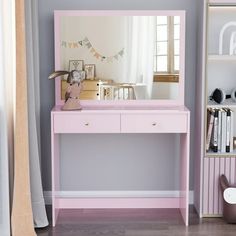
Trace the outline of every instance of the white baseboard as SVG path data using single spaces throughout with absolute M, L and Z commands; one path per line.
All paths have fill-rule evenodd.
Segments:
M 181 192 L 177 191 L 60 191 L 59 196 L 63 198 L 63 197 L 68 198 L 154 198 L 175 197 L 179 197 Z M 52 203 L 52 195 L 51 191 L 44 191 L 44 197 L 46 205 L 51 205 Z M 189 204 L 193 204 L 194 202 L 194 196 L 193 191 L 189 191 Z

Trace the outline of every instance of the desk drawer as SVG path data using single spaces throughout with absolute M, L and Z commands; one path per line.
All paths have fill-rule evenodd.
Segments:
M 111 114 L 107 115 L 103 114 L 71 114 L 65 113 L 67 114 L 60 114 L 54 115 L 54 132 L 57 133 L 120 133 L 120 115 L 118 114 Z
M 83 90 L 80 94 L 80 99 L 83 100 L 92 100 L 90 99 L 95 100 L 99 100 L 99 92 L 97 91 L 87 91 Z
M 187 132 L 187 115 L 183 114 L 130 114 L 125 114 L 121 116 L 121 132 L 124 133 L 183 133 Z

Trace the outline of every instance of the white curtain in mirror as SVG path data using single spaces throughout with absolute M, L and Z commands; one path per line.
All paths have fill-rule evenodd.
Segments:
M 125 32 L 126 41 L 126 46 L 125 44 L 126 52 L 126 58 L 124 74 L 124 82 L 133 83 L 142 83 L 146 85 L 146 93 L 144 98 L 151 98 L 152 93 L 153 75 L 153 66 L 154 62 L 153 61 L 154 57 L 153 54 L 154 50 L 155 32 L 155 16 L 127 16 L 126 33 Z M 135 91 L 135 94 L 138 95 L 140 91 Z M 135 87 L 135 89 L 142 88 L 143 87 Z
M 13 91 L 15 74 L 15 56 L 14 58 L 15 52 L 15 23 L 14 12 L 15 6 L 13 0 L 2 0 L 0 3 L 0 236 L 10 236 L 9 195 L 9 164 L 11 157 L 13 153 L 13 141 L 12 143 L 13 135 Z

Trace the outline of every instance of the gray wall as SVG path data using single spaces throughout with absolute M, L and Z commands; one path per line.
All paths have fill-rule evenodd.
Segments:
M 178 135 L 156 135 L 64 135 L 61 137 L 62 169 L 62 190 L 174 190 L 178 189 L 178 176 L 179 172 L 178 159 Z M 191 111 L 191 151 L 190 188 L 193 189 L 193 174 L 194 112 L 196 56 L 196 37 L 197 19 L 196 0 L 127 0 L 88 0 L 84 1 L 72 0 L 39 0 L 39 7 L 40 66 L 41 116 L 41 134 L 42 156 L 42 170 L 44 190 L 51 190 L 50 137 L 50 111 L 54 104 L 54 83 L 46 78 L 54 70 L 54 47 L 53 10 L 122 10 L 186 10 L 187 15 L 186 22 L 186 74 L 185 95 L 186 105 Z

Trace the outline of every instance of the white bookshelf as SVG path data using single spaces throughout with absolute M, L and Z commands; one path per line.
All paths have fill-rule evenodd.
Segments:
M 234 125 L 233 136 L 236 137 L 236 102 L 231 99 L 226 99 L 223 104 L 219 104 L 209 99 L 211 95 L 216 88 L 223 89 L 228 96 L 236 86 L 236 55 L 230 55 L 230 39 L 233 32 L 236 32 L 236 0 L 200 0 L 202 3 L 202 28 L 198 31 L 202 32 L 202 38 L 199 37 L 198 48 L 202 48 L 201 57 L 199 57 L 198 82 L 196 92 L 197 97 L 196 108 L 196 126 L 195 130 L 196 136 L 195 163 L 197 171 L 195 171 L 195 206 L 200 217 L 213 217 L 222 215 L 222 194 L 219 188 L 219 175 L 225 174 L 230 183 L 235 183 L 236 177 L 236 150 L 229 152 L 213 152 L 212 150 L 206 151 L 206 144 L 207 122 L 207 108 L 213 108 L 220 109 L 225 108 L 230 109 L 234 112 L 233 121 Z M 220 36 L 222 28 L 226 26 L 230 22 L 235 22 L 233 26 L 225 31 L 223 39 L 223 54 L 220 53 Z
M 236 102 L 232 99 L 226 99 L 223 104 L 219 104 L 209 99 L 213 91 L 217 88 L 224 90 L 227 95 L 231 94 L 233 89 L 236 87 L 236 55 L 230 55 L 230 44 L 231 38 L 236 29 L 236 7 L 233 6 L 229 7 L 225 7 L 230 1 L 222 1 L 222 3 L 226 3 L 226 5 L 218 6 L 220 5 L 215 5 L 216 1 L 211 1 L 207 9 L 207 14 L 208 18 L 205 23 L 207 28 L 206 35 L 206 67 L 205 82 L 206 99 L 204 111 L 205 121 L 204 127 L 204 131 L 205 137 L 207 132 L 207 108 L 214 108 L 219 109 L 224 108 L 231 109 L 234 113 L 234 123 L 236 123 L 236 117 L 235 119 L 236 109 Z M 215 156 L 219 157 L 228 155 L 228 153 L 212 153 L 205 150 L 206 156 Z M 231 132 L 233 132 L 233 136 L 236 137 L 236 128 Z M 220 38 L 222 32 L 224 32 L 223 37 L 222 44 Z M 230 26 L 224 31 L 222 30 L 230 23 Z M 222 48 L 222 55 L 219 56 L 220 48 Z M 235 24 L 231 25 L 233 21 Z M 236 155 L 233 152 L 232 155 Z M 233 2 L 236 4 L 236 1 Z

